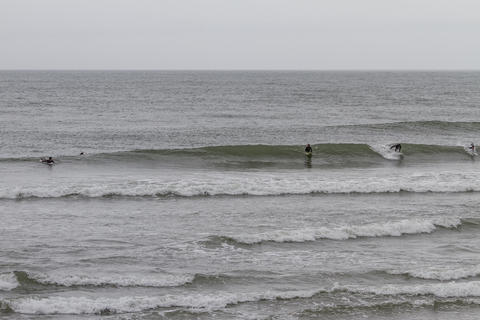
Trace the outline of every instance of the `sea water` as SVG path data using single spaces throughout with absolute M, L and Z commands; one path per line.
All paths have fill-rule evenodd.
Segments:
M 480 164 L 467 146 L 479 143 L 480 72 L 250 72 L 84 71 L 0 71 L 0 319 L 452 319 L 476 319 L 480 308 Z M 40 164 L 39 157 L 55 157 L 55 165 Z M 305 158 L 304 146 L 310 142 L 314 156 Z M 393 143 L 402 143 L 401 154 L 389 149 Z

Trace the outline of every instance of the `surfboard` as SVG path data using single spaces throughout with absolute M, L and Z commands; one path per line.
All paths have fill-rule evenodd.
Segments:
M 311 157 L 312 156 L 312 152 L 305 152 L 305 154 L 307 157 Z

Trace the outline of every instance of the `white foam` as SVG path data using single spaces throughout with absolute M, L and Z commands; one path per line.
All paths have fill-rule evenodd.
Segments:
M 439 227 L 455 227 L 461 224 L 461 220 L 457 218 L 441 218 L 439 219 L 406 219 L 402 220 L 373 223 L 355 226 L 354 225 L 348 226 L 326 227 L 314 228 L 277 230 L 256 234 L 249 234 L 229 236 L 231 238 L 239 242 L 250 244 L 260 243 L 264 241 L 283 242 L 298 242 L 313 241 L 317 239 L 326 239 L 341 240 L 362 237 L 400 236 L 404 234 L 431 233 Z
M 375 287 L 371 286 L 367 287 L 357 286 L 336 286 L 335 289 L 340 290 L 347 290 L 352 292 L 365 293 L 371 293 L 379 295 L 398 295 L 402 294 L 417 295 L 432 295 L 445 298 L 452 297 L 480 297 L 480 281 L 464 282 L 454 282 L 414 285 L 401 285 L 393 284 Z
M 369 148 L 380 155 L 384 158 L 388 160 L 399 160 L 401 159 L 403 155 L 401 152 L 397 152 L 391 149 L 389 145 L 369 145 Z
M 159 287 L 167 287 L 184 285 L 195 280 L 193 275 L 156 274 L 152 275 L 116 274 L 100 274 L 96 273 L 95 275 L 81 274 L 68 274 L 60 272 L 55 273 L 44 274 L 36 273 L 29 273 L 29 277 L 41 283 L 48 284 L 53 284 L 65 286 L 83 286 L 87 285 L 96 286 L 108 285 L 119 286 L 136 286 Z
M 11 273 L 6 273 L 0 274 L 0 290 L 3 291 L 8 291 L 13 289 L 17 287 L 19 284 L 15 275 L 13 272 L 9 272 Z
M 73 297 L 23 298 L 7 300 L 5 302 L 16 312 L 26 314 L 98 314 L 107 311 L 113 313 L 137 312 L 145 310 L 163 307 L 180 307 L 187 308 L 193 311 L 204 311 L 221 309 L 231 304 L 254 301 L 265 300 L 301 298 L 305 298 L 313 296 L 318 291 L 296 291 L 274 292 L 269 291 L 260 293 L 235 293 L 203 294 L 151 296 L 132 296 L 117 298 L 105 298 Z

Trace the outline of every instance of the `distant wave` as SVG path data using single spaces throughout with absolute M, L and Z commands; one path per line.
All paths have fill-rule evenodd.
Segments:
M 341 240 L 354 239 L 360 237 L 372 237 L 399 236 L 409 234 L 431 233 L 439 228 L 453 228 L 461 225 L 462 221 L 457 218 L 441 218 L 439 219 L 407 219 L 396 221 L 392 221 L 373 223 L 361 225 L 354 225 L 330 227 L 295 229 L 276 230 L 257 234 L 246 234 L 226 236 L 211 236 L 208 241 L 213 243 L 218 242 L 224 242 L 232 244 L 248 245 L 257 244 L 265 242 L 300 242 L 313 241 L 321 239 Z
M 74 164 L 78 162 L 85 164 L 107 164 L 116 162 L 131 163 L 139 167 L 143 162 L 154 163 L 160 166 L 179 166 L 197 168 L 238 168 L 242 169 L 275 167 L 302 168 L 305 162 L 304 145 L 225 145 L 196 148 L 136 150 L 107 153 L 89 154 L 82 156 L 58 156 L 56 159 L 59 164 L 66 163 Z M 390 145 L 380 144 L 326 143 L 328 144 L 313 144 L 313 158 L 308 160 L 318 167 L 361 167 L 385 164 L 392 160 L 402 160 L 402 155 L 411 163 L 419 162 L 423 163 L 445 161 L 470 161 L 474 155 L 463 145 L 453 146 L 402 143 L 402 153 L 397 153 L 390 149 Z M 38 162 L 38 158 L 28 157 L 21 158 L 1 158 L 0 162 Z
M 474 131 L 480 129 L 480 122 L 476 121 L 449 121 L 429 120 L 427 121 L 404 121 L 392 122 L 380 123 L 362 124 L 346 125 L 330 126 L 333 127 L 355 127 L 378 128 L 399 131 L 417 129 L 430 129 L 430 130 L 434 129 L 445 131 Z

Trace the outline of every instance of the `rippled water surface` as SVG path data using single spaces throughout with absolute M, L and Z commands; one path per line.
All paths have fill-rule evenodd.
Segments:
M 0 319 L 452 319 L 476 319 L 480 308 L 480 222 L 479 209 L 480 173 L 476 152 L 467 147 L 479 141 L 480 73 L 470 72 L 9 72 L 1 71 L 0 84 Z M 39 157 L 54 156 L 55 165 L 42 164 Z M 312 143 L 313 157 L 304 156 L 304 144 Z M 394 142 L 403 144 L 400 154 L 389 148 Z

